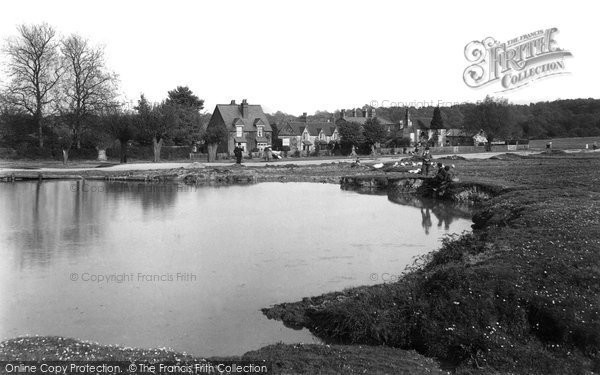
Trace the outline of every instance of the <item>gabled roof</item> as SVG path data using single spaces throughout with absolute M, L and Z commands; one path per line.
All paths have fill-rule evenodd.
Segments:
M 419 129 L 429 129 L 431 125 L 431 122 L 432 118 L 418 117 L 413 117 L 415 118 L 411 118 L 412 126 Z
M 295 122 L 288 122 L 282 129 L 279 133 L 280 136 L 301 136 L 305 129 L 307 130 L 310 136 L 318 136 L 322 130 L 326 136 L 331 136 L 335 130 L 335 125 L 331 122 L 307 122 L 297 121 Z
M 234 131 L 236 125 L 244 125 L 244 131 L 256 131 L 255 124 L 257 124 L 257 120 L 261 121 L 265 131 L 272 131 L 270 124 L 263 111 L 261 105 L 251 105 L 247 104 L 247 112 L 246 116 L 242 116 L 241 109 L 242 104 L 217 104 L 214 112 L 213 113 L 213 118 L 217 112 L 219 113 L 229 131 Z

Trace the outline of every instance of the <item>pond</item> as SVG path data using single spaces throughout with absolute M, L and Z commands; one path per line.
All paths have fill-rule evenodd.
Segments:
M 264 183 L 246 186 L 196 187 L 173 184 L 154 185 L 97 181 L 53 181 L 0 184 L 0 339 L 29 335 L 58 335 L 107 344 L 141 347 L 166 347 L 199 355 L 239 355 L 272 343 L 317 342 L 307 330 L 293 330 L 263 316 L 259 309 L 278 303 L 354 286 L 394 281 L 414 257 L 439 247 L 441 236 L 470 230 L 469 214 L 409 198 L 362 194 L 341 190 L 338 185 L 301 183 Z

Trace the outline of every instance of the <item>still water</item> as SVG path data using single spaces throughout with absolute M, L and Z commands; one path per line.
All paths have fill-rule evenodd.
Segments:
M 121 183 L 58 181 L 54 182 L 0 184 L 0 339 L 29 335 L 58 335 L 102 343 L 141 347 L 167 347 L 200 355 L 236 355 L 276 342 L 315 342 L 315 338 L 306 330 L 293 330 L 263 317 L 260 308 L 354 286 L 393 281 L 415 257 L 437 247 L 442 235 L 469 230 L 469 216 L 440 205 L 434 206 L 412 199 L 360 194 L 341 190 L 337 185 L 302 183 L 264 183 L 250 186 L 198 187 Z

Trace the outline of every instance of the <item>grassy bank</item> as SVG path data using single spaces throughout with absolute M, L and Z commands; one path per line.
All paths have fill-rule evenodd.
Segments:
M 9 340 L 0 343 L 0 361 L 105 361 L 162 362 L 200 362 L 205 360 L 213 362 L 226 361 L 250 361 L 254 363 L 271 362 L 272 374 L 402 374 L 431 375 L 447 373 L 439 369 L 435 361 L 426 358 L 413 351 L 407 351 L 386 347 L 300 344 L 292 345 L 279 344 L 267 346 L 255 351 L 249 352 L 241 356 L 204 358 L 176 352 L 165 348 L 145 349 L 101 345 L 94 343 L 59 337 L 28 337 Z M 0 374 L 5 372 L 0 368 Z
M 484 161 L 456 161 L 461 180 L 484 182 L 498 185 L 498 195 L 481 206 L 474 218 L 475 232 L 460 238 L 446 241 L 440 250 L 429 255 L 398 283 L 357 288 L 275 306 L 264 311 L 269 317 L 283 320 L 286 325 L 307 327 L 321 338 L 334 342 L 388 346 L 414 350 L 453 366 L 460 373 L 495 373 L 554 374 L 599 372 L 600 366 L 600 160 L 597 156 L 553 154 L 522 158 L 511 156 Z

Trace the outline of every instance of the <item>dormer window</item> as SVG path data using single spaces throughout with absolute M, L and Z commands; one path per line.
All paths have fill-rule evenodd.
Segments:
M 241 126 L 236 126 L 236 137 L 242 137 L 243 135 L 243 126 L 239 125 Z
M 258 126 L 257 129 L 257 137 L 263 137 L 263 129 L 264 127 L 262 126 Z
M 305 130 L 303 133 L 303 140 L 308 140 L 308 132 Z

